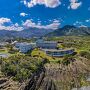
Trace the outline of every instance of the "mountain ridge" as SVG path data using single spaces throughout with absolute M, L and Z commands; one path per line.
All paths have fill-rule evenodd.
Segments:
M 90 27 L 77 27 L 69 25 L 67 25 L 63 27 L 56 30 L 52 32 L 47 34 L 46 36 L 79 36 L 90 35 Z
M 25 29 L 21 31 L 12 31 L 4 30 L 0 30 L 0 37 L 3 37 L 1 38 L 6 37 L 14 37 L 27 38 L 36 37 L 40 37 L 45 35 L 53 31 L 54 30 L 49 30 L 45 29 L 41 30 L 43 29 L 32 28 L 28 28 L 30 29 Z
M 90 35 L 90 27 L 76 27 L 72 25 L 67 25 L 63 27 L 56 30 L 52 30 L 44 29 L 33 28 L 25 29 L 21 31 L 12 31 L 4 30 L 0 30 L 0 39 L 2 36 L 2 38 L 7 37 L 11 38 L 9 37 L 13 37 L 18 38 L 16 37 L 25 38 L 39 37 L 48 36 L 46 37 L 60 36 L 79 36 Z

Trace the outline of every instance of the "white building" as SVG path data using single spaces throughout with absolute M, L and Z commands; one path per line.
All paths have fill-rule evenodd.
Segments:
M 73 49 L 63 49 L 59 50 L 55 49 L 43 49 L 43 52 L 44 50 L 46 54 L 50 56 L 57 57 L 62 57 L 66 55 L 70 55 L 74 53 L 76 51 Z
M 53 41 L 47 41 L 39 40 L 36 42 L 36 46 L 39 48 L 46 49 L 56 49 L 57 47 L 57 42 Z
M 20 50 L 21 53 L 25 53 L 28 52 L 28 51 L 33 49 L 34 47 L 35 49 L 35 43 L 29 43 L 23 42 L 25 43 L 16 43 L 15 47 Z
M 0 57 L 5 58 L 9 57 L 9 54 L 0 53 Z
M 0 42 L 0 46 L 4 46 L 10 43 L 6 42 Z

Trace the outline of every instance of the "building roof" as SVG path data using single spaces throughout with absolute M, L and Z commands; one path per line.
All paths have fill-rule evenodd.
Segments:
M 24 42 L 20 42 L 22 43 L 17 43 L 15 44 L 26 45 L 30 45 L 30 43 Z
M 45 41 L 42 39 L 40 39 L 35 42 L 39 43 L 37 42 L 42 43 L 58 43 L 55 41 Z
M 44 41 L 44 43 L 58 43 L 55 41 Z
M 73 48 L 68 48 L 64 49 L 41 49 L 45 51 L 55 52 L 59 52 L 63 51 L 74 50 Z

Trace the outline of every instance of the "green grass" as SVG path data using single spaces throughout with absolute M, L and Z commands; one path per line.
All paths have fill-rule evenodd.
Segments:
M 62 59 L 63 58 L 60 58 L 52 57 L 48 55 L 43 51 L 38 49 L 34 49 L 31 54 L 31 56 L 35 56 L 39 58 L 45 58 L 52 62 L 54 62 L 52 61 L 56 62 Z
M 78 51 L 83 50 L 90 51 L 90 36 L 63 36 L 61 37 L 56 37 L 46 38 L 46 40 L 55 41 L 63 42 L 62 46 L 63 48 L 67 48 L 68 46 L 68 48 L 72 47 L 77 49 Z M 59 47 L 61 47 L 60 44 Z
M 8 53 L 8 51 L 5 47 L 5 49 L 0 49 L 0 53 L 3 54 L 8 54 L 9 56 L 13 56 L 19 54 L 23 54 L 19 52 L 15 53 Z
M 8 53 L 7 49 L 0 49 L 0 53 L 4 54 L 8 54 Z

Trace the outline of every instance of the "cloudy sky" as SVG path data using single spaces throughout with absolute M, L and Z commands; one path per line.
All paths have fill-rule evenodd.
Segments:
M 65 25 L 69 25 L 82 26 L 90 26 L 90 0 L 0 0 L 0 30 L 4 29 L 7 30 L 15 30 L 19 31 L 24 29 L 25 28 L 32 28 L 49 29 L 56 29 Z

